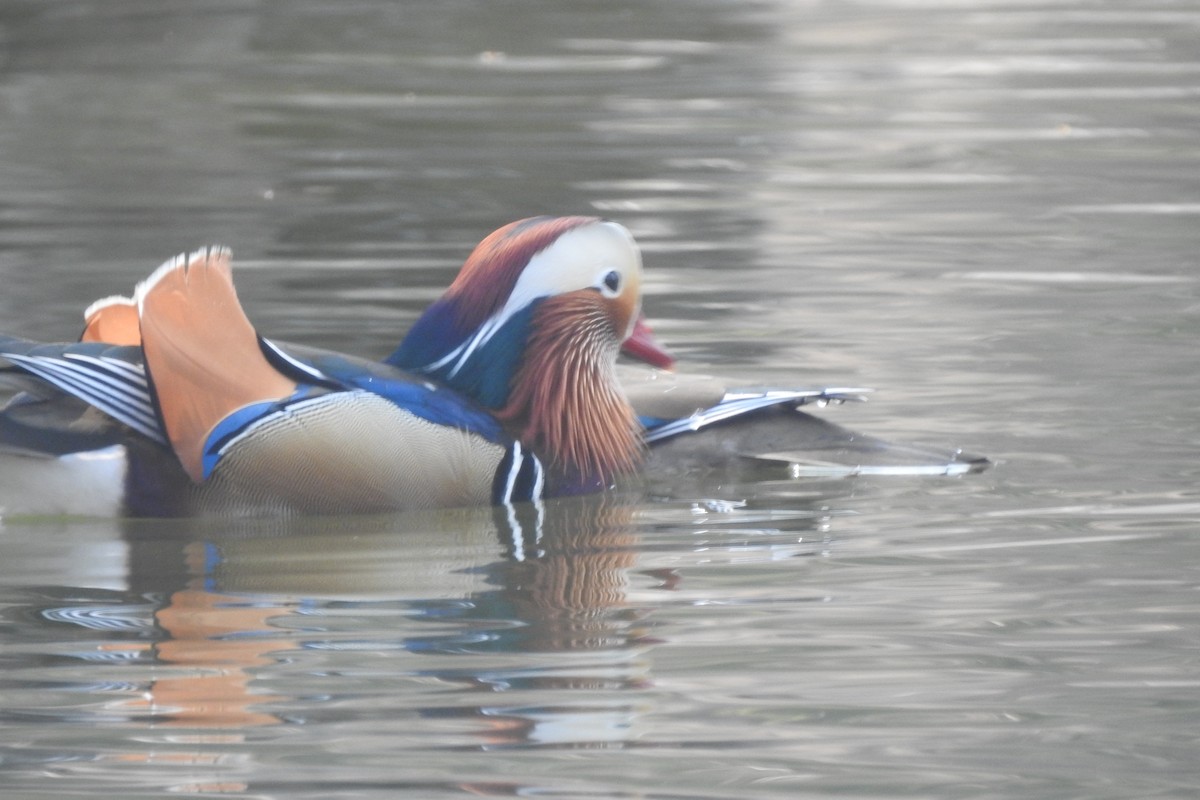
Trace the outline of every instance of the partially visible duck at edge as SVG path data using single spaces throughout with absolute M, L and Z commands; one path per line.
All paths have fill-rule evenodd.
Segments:
M 0 382 L 16 391 L 0 413 L 0 515 L 70 514 L 120 516 L 336 514 L 511 503 L 603 490 L 640 465 L 649 446 L 761 408 L 854 396 L 857 390 L 769 391 L 732 395 L 704 386 L 693 403 L 678 383 L 663 382 L 632 404 L 615 368 L 619 351 L 664 370 L 673 360 L 653 338 L 641 315 L 642 258 L 630 233 L 618 223 L 589 217 L 538 217 L 507 224 L 480 242 L 446 292 L 424 312 L 396 350 L 383 362 L 273 341 L 256 333 L 236 297 L 229 250 L 215 246 L 167 261 L 127 297 L 107 297 L 88 308 L 79 342 L 49 345 L 0 335 Z

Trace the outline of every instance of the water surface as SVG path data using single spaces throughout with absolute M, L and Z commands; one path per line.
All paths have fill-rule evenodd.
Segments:
M 1200 7 L 1174 1 L 971 2 L 410 3 L 10 2 L 0 9 L 0 313 L 3 330 L 49 339 L 75 337 L 84 305 L 130 287 L 169 255 L 215 240 L 234 246 L 240 294 L 258 328 L 271 336 L 381 356 L 444 285 L 476 241 L 504 222 L 534 213 L 598 213 L 628 224 L 645 249 L 648 315 L 687 369 L 781 384 L 875 386 L 871 401 L 813 412 L 850 429 L 900 442 L 986 453 L 997 466 L 967 477 L 790 478 L 784 469 L 648 478 L 643 488 L 506 515 L 486 510 L 293 523 L 5 520 L 0 532 L 0 779 L 6 797 L 446 798 L 489 796 L 588 798 L 906 797 L 1063 798 L 1194 797 L 1197 787 L 1200 547 L 1197 256 L 1200 234 Z

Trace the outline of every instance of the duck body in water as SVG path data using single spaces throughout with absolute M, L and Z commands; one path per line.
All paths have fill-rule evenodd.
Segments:
M 620 350 L 661 370 L 673 360 L 654 340 L 641 316 L 641 256 L 629 232 L 617 223 L 588 217 L 538 217 L 509 224 L 490 235 L 473 251 L 446 293 L 421 316 L 393 354 L 382 362 L 268 340 L 254 330 L 236 296 L 229 250 L 215 246 L 169 260 L 127 297 L 109 297 L 90 306 L 80 342 L 53 345 L 0 336 L 0 379 L 16 391 L 0 414 L 0 506 L 6 514 L 69 514 L 144 516 L 365 513 L 422 508 L 511 503 L 601 490 L 640 468 L 649 447 L 657 469 L 666 453 L 676 452 L 675 467 L 694 461 L 709 438 L 727 454 L 751 443 L 740 425 L 811 401 L 858 397 L 859 390 L 717 392 L 709 382 L 667 380 L 655 369 L 650 380 L 620 379 L 615 363 Z

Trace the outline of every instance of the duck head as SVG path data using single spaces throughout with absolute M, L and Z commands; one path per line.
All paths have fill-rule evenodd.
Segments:
M 642 447 L 638 422 L 615 376 L 615 361 L 623 344 L 630 355 L 663 368 L 673 361 L 651 338 L 640 314 L 641 257 L 631 234 L 617 223 L 590 217 L 539 217 L 514 222 L 495 231 L 477 246 L 443 296 L 428 308 L 388 360 L 392 365 L 433 377 L 491 409 L 521 441 L 548 461 L 551 469 L 588 490 L 635 466 Z

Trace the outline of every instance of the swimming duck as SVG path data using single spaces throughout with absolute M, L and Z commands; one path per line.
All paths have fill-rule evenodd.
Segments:
M 166 261 L 128 297 L 108 297 L 87 308 L 79 342 L 48 345 L 0 335 L 0 382 L 18 390 L 0 412 L 0 513 L 159 516 L 218 514 L 348 513 L 509 503 L 600 490 L 650 457 L 656 473 L 696 472 L 753 459 L 786 463 L 777 445 L 784 440 L 821 450 L 854 444 L 853 460 L 884 445 L 794 411 L 805 404 L 862 398 L 863 389 L 730 389 L 715 379 L 661 372 L 673 364 L 640 314 L 641 258 L 630 233 L 617 223 L 588 217 L 538 217 L 504 226 L 479 243 L 445 293 L 425 311 L 395 351 L 382 362 L 267 339 L 256 333 L 236 298 L 229 250 L 214 246 Z M 618 350 L 655 368 L 615 371 Z
M 88 308 L 84 333 L 77 343 L 48 345 L 0 337 L 2 375 L 21 389 L 0 414 L 0 490 L 7 513 L 63 512 L 150 515 L 217 513 L 348 513 L 512 502 L 598 490 L 636 467 L 643 452 L 640 423 L 613 372 L 619 349 L 663 368 L 672 360 L 650 334 L 640 314 L 641 258 L 631 234 L 618 223 L 587 217 L 539 218 L 510 223 L 481 241 L 443 296 L 423 314 L 395 352 L 382 363 L 310 348 L 280 345 L 257 334 L 236 298 L 229 250 L 216 246 L 171 259 L 137 287 L 132 297 L 109 297 Z

